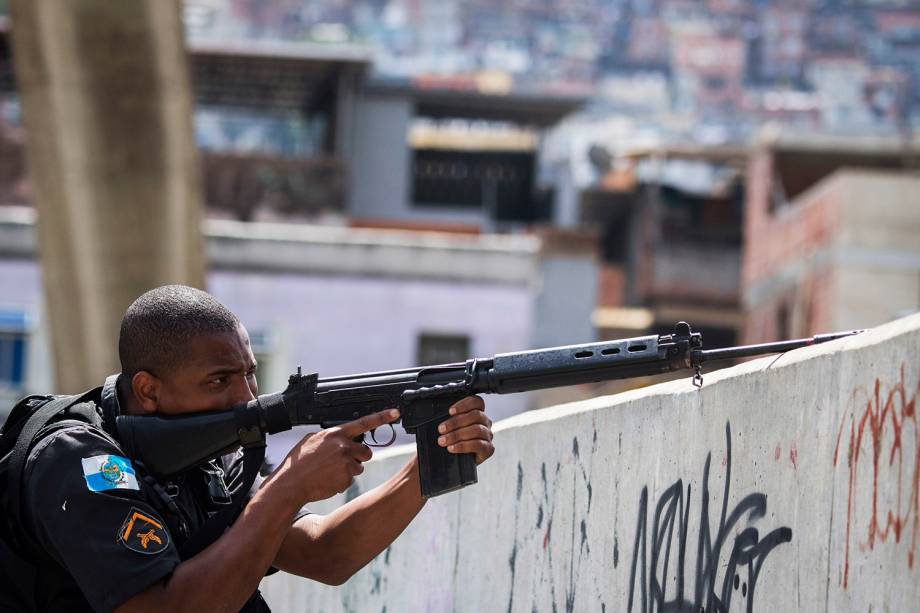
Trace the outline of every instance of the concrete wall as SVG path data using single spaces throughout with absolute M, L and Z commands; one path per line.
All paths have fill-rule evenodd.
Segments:
M 409 199 L 410 177 L 409 173 L 410 153 L 407 141 L 409 123 L 413 112 L 411 101 L 404 96 L 360 94 L 355 103 L 355 126 L 348 173 L 348 214 L 353 217 L 402 218 Z
M 479 469 L 479 484 L 431 501 L 400 539 L 342 587 L 332 588 L 279 574 L 264 581 L 266 597 L 276 611 L 729 611 L 915 611 L 920 600 L 920 572 L 916 556 L 920 526 L 920 426 L 916 412 L 920 380 L 920 314 L 841 341 L 751 362 L 706 376 L 702 390 L 695 389 L 688 378 L 632 392 L 515 416 L 497 427 L 495 457 Z M 368 489 L 408 459 L 407 450 L 379 453 L 349 495 Z
M 557 346 L 596 341 L 597 332 L 592 321 L 593 312 L 597 304 L 599 270 L 598 237 L 590 231 L 574 230 L 544 229 L 538 235 L 541 240 L 538 281 L 536 285 L 534 324 L 532 342 L 533 348 Z
M 540 287 L 536 297 L 536 325 L 533 332 L 532 347 L 548 347 L 596 341 L 596 331 L 590 319 L 596 303 L 597 283 L 597 264 L 593 259 L 583 257 L 552 254 L 542 259 L 540 264 L 541 278 Z
M 872 326 L 920 309 L 920 176 L 890 171 L 844 170 L 829 179 L 829 188 L 838 191 L 841 199 L 841 225 L 837 248 L 838 271 L 833 302 L 837 306 L 832 326 L 840 328 L 853 325 Z

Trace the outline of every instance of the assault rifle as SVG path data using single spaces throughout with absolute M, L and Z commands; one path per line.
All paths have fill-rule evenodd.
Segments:
M 337 426 L 374 412 L 394 407 L 400 409 L 402 426 L 416 437 L 422 495 L 430 498 L 477 482 L 474 454 L 452 454 L 437 444 L 439 424 L 448 418 L 448 408 L 461 398 L 475 394 L 505 394 L 658 374 L 685 369 L 694 369 L 694 385 L 702 386 L 701 367 L 706 362 L 775 353 L 779 353 L 856 334 L 860 331 L 826 334 L 803 339 L 704 351 L 702 337 L 685 322 L 679 322 L 673 333 L 501 354 L 485 359 L 471 359 L 466 362 L 333 377 L 320 379 L 317 374 L 304 375 L 299 367 L 284 391 L 264 395 L 228 410 L 173 417 L 145 416 L 118 416 L 117 427 L 125 451 L 156 476 L 169 477 L 231 450 L 265 445 L 265 435 L 286 431 L 297 425 Z

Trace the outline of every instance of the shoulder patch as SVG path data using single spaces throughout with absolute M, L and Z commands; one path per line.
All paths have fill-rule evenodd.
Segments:
M 142 511 L 133 506 L 118 531 L 117 540 L 128 549 L 143 554 L 157 554 L 165 550 L 169 543 L 169 534 L 161 520 L 153 514 Z
M 129 459 L 115 455 L 101 455 L 82 459 L 82 468 L 89 491 L 98 492 L 114 489 L 129 489 L 138 490 L 139 488 L 135 472 Z

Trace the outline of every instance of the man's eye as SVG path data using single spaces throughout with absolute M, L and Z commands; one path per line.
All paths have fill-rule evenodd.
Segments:
M 227 378 L 225 377 L 217 377 L 209 381 L 209 384 L 215 386 L 224 384 L 227 380 Z

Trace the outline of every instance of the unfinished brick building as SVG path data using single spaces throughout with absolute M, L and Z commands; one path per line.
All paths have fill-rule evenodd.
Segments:
M 742 341 L 752 343 L 814 334 L 839 329 L 870 327 L 917 310 L 920 303 L 920 178 L 912 148 L 899 139 L 827 139 L 803 141 L 785 137 L 758 145 L 749 161 L 742 266 L 742 300 L 745 313 Z

